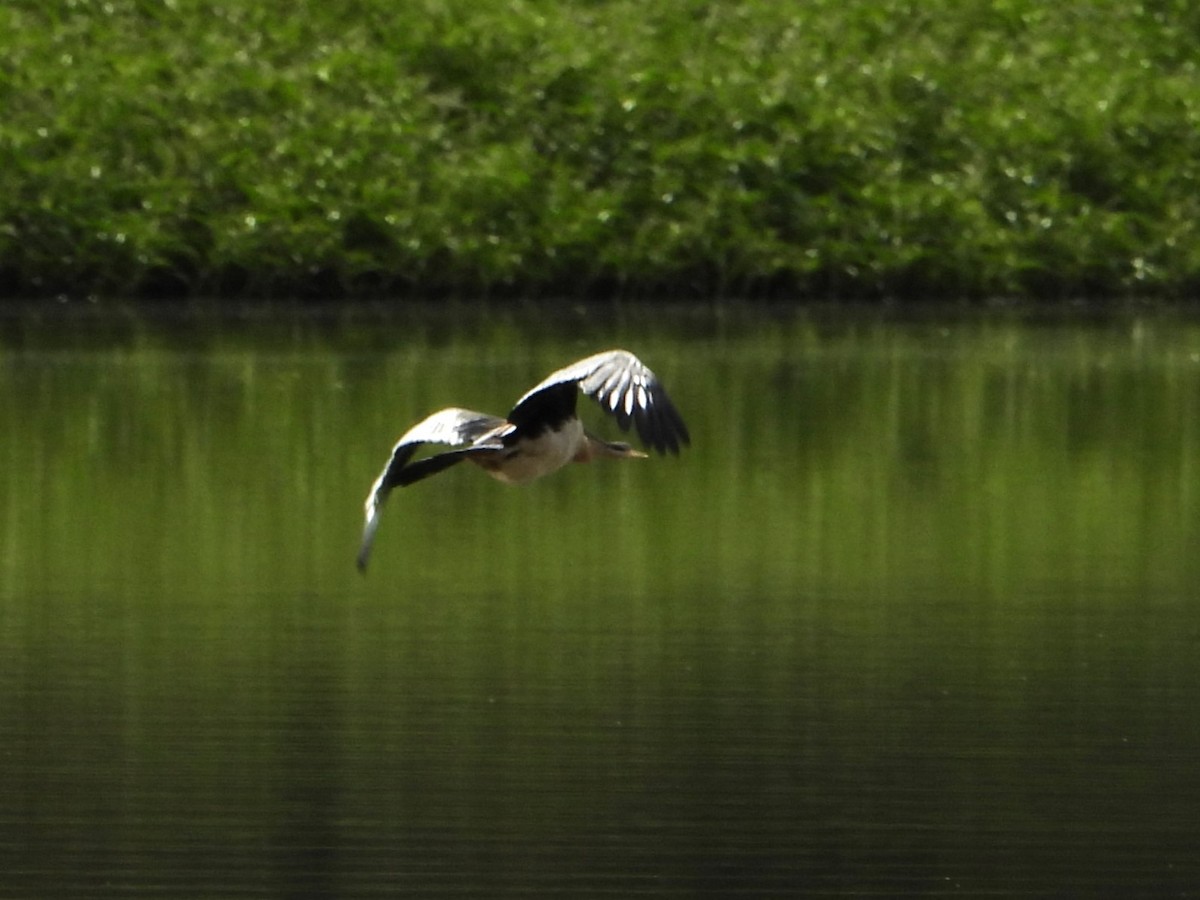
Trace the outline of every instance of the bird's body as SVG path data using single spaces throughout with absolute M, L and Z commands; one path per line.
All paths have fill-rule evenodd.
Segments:
M 624 443 L 604 441 L 587 432 L 576 414 L 576 398 L 581 391 L 594 399 L 615 418 L 622 431 L 634 426 L 645 445 L 661 453 L 675 453 L 690 441 L 686 426 L 655 375 L 633 355 L 621 349 L 601 352 L 556 371 L 520 398 L 506 418 L 454 407 L 437 411 L 408 430 L 395 445 L 389 461 L 373 485 L 365 503 L 365 526 L 357 566 L 365 569 L 384 500 L 394 487 L 406 486 L 467 459 L 498 480 L 510 484 L 524 484 L 557 471 L 573 461 L 587 462 L 596 457 L 631 458 L 647 456 Z M 414 461 L 414 454 L 425 443 L 453 444 L 457 448 Z
M 574 417 L 562 423 L 557 429 L 549 428 L 536 436 L 526 436 L 512 447 L 492 454 L 478 453 L 468 457 L 494 478 L 507 484 L 524 484 L 556 471 L 573 461 L 583 461 L 590 450 L 582 423 Z

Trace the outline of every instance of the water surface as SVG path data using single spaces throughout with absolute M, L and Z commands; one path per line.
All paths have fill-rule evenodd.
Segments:
M 1194 894 L 1200 887 L 1195 824 L 1200 803 L 1200 614 L 1196 611 L 1200 518 L 1200 326 L 1179 316 L 1118 314 L 1091 321 L 935 315 L 901 321 L 877 313 L 696 314 L 666 313 L 301 318 L 260 321 L 6 321 L 0 378 L 0 896 L 794 896 L 798 894 Z M 363 496 L 401 430 L 439 405 L 464 405 L 499 413 L 550 369 L 612 344 L 636 350 L 662 377 L 690 424 L 694 445 L 679 458 L 580 466 L 526 488 L 507 488 L 464 466 L 392 496 L 366 579 L 353 568 Z M 584 406 L 590 427 L 616 436 L 598 410 Z

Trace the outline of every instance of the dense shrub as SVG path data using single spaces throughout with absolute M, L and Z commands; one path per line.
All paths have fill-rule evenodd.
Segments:
M 1031 0 L 808 0 L 804 3 L 595 0 L 446 0 L 205 4 L 189 0 L 11 0 L 0 9 L 0 279 L 6 293 L 199 294 L 479 292 L 776 293 L 898 296 L 1102 293 L 1188 294 L 1200 280 L 1200 84 L 1196 51 L 1200 14 L 1183 1 L 1048 4 Z

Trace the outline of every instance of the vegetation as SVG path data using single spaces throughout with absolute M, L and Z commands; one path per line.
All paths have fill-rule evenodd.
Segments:
M 0 9 L 0 288 L 4 295 L 374 293 L 795 293 L 807 295 L 1190 294 L 1200 285 L 1200 81 L 1195 45 L 1200 8 L 1183 0 L 1049 4 L 1035 0 L 808 0 L 802 3 L 597 0 L 468 0 L 200 3 L 195 0 L 11 0 Z

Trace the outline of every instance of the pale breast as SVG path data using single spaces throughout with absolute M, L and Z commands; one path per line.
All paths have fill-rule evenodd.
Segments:
M 578 419 L 570 419 L 557 430 L 547 430 L 536 437 L 523 439 L 509 450 L 496 456 L 478 460 L 479 464 L 493 477 L 503 482 L 513 484 L 523 484 L 558 470 L 572 460 L 586 442 L 582 425 Z

